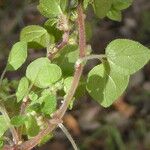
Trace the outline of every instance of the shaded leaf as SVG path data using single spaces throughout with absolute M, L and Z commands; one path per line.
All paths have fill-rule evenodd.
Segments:
M 79 45 L 69 45 L 65 46 L 61 51 L 60 54 L 56 59 L 55 57 L 55 62 L 62 68 L 63 74 L 63 75 L 68 76 L 69 76 L 73 75 L 75 62 L 77 61 L 79 55 L 78 46 Z
M 107 13 L 107 17 L 112 20 L 117 21 L 121 21 L 122 17 L 121 11 L 119 10 L 117 10 L 113 8 Z
M 123 92 L 126 88 L 128 84 L 129 78 L 128 76 L 124 76 L 120 74 L 111 68 L 110 69 L 108 64 L 107 62 L 104 66 L 103 64 L 98 65 L 91 70 L 88 75 L 87 86 L 87 90 L 92 97 L 100 104 L 105 107 L 109 107 Z
M 14 117 L 11 119 L 11 124 L 17 127 L 18 127 L 24 124 L 26 120 L 26 116 L 19 115 Z
M 122 10 L 128 8 L 133 2 L 133 0 L 114 0 L 113 3 L 113 7 L 118 10 Z
M 35 117 L 30 115 L 30 117 L 29 115 L 25 123 L 26 127 L 27 135 L 31 137 L 32 137 L 36 136 L 39 132 L 40 129 L 35 118 Z
M 29 25 L 31 26 L 26 26 L 26 27 L 22 29 L 20 36 L 20 40 L 23 41 L 27 42 L 30 49 L 31 48 L 40 48 L 45 47 L 43 48 L 47 47 L 50 42 L 51 44 L 51 40 L 53 40 L 53 37 L 48 34 L 47 30 L 40 26 L 36 25 Z
M 94 11 L 97 17 L 102 18 L 104 18 L 110 9 L 112 4 L 112 0 L 93 0 L 93 5 Z
M 29 85 L 28 79 L 25 77 L 23 77 L 20 81 L 18 86 L 17 93 L 16 91 L 17 102 L 20 102 L 26 95 L 28 91 Z
M 8 127 L 8 126 L 3 115 L 0 115 L 0 136 L 1 138 L 6 131 L 7 131 Z
M 56 96 L 52 94 L 50 95 L 43 96 L 43 104 L 44 102 L 42 109 L 41 110 L 44 114 L 49 115 L 53 113 L 54 112 L 55 112 L 57 104 Z

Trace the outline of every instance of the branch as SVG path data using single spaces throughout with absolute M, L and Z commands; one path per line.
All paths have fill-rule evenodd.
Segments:
M 59 20 L 58 24 L 58 28 L 64 32 L 62 37 L 62 41 L 55 46 L 50 52 L 48 52 L 47 56 L 51 61 L 53 59 L 58 52 L 60 52 L 61 49 L 65 46 L 66 46 L 69 40 L 69 31 L 70 33 L 68 22 L 68 18 L 64 15 L 62 15 Z
M 6 71 L 6 67 L 2 73 L 1 77 L 0 78 L 0 87 L 2 85 L 3 79 L 7 70 Z
M 63 104 L 60 107 L 52 117 L 51 121 L 50 119 L 49 121 L 46 128 L 41 131 L 38 135 L 31 139 L 25 142 L 20 145 L 17 146 L 17 149 L 20 150 L 30 150 L 36 146 L 44 136 L 45 136 L 54 130 L 58 125 L 58 124 L 62 122 L 63 121 L 61 121 L 64 115 L 67 110 L 68 106 L 70 103 L 74 95 L 80 80 L 80 78 L 82 74 L 83 69 L 83 65 L 82 64 L 78 64 L 77 66 L 76 64 L 75 71 L 73 81 L 70 89 L 67 95 L 64 100 Z M 78 17 L 77 21 L 78 25 L 79 39 L 79 47 L 80 51 L 79 54 L 79 58 L 81 58 L 85 56 L 85 48 L 86 46 L 85 33 L 84 16 L 81 3 L 80 2 L 77 8 Z M 67 41 L 65 39 L 65 37 L 62 42 L 58 47 L 62 47 L 64 46 L 66 42 L 63 41 Z M 4 150 L 6 150 L 5 148 Z

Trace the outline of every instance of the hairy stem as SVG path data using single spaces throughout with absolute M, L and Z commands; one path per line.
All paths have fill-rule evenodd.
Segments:
M 74 150 L 78 150 L 77 146 L 70 133 L 69 132 L 63 124 L 59 124 L 59 126 L 66 136 L 71 143 L 74 149 Z
M 83 65 L 81 64 L 77 65 L 76 65 L 73 81 L 70 89 L 66 97 L 65 98 L 63 103 L 60 108 L 56 113 L 56 117 L 58 117 L 62 118 L 67 110 L 68 106 L 70 103 L 74 95 L 79 83 L 80 78 L 82 74 L 83 69 Z M 80 49 L 79 55 L 79 59 L 83 59 L 81 58 L 85 57 L 86 40 L 85 35 L 85 28 L 84 19 L 84 15 L 81 3 L 79 3 L 77 10 L 78 16 L 77 21 L 78 25 L 79 39 L 79 51 Z

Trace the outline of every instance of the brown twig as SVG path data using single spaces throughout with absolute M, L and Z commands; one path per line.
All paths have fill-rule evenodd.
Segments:
M 27 107 L 29 100 L 29 99 L 27 95 L 23 100 L 22 104 L 21 105 L 20 111 L 20 115 L 24 115 L 26 107 Z

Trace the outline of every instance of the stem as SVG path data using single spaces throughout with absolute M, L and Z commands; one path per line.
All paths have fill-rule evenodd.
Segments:
M 7 125 L 10 129 L 11 135 L 12 133 L 14 143 L 17 144 L 18 144 L 19 140 L 17 133 L 15 129 L 10 123 L 10 119 L 3 105 L 0 105 L 0 111 L 4 117 L 5 120 Z
M 16 96 L 16 94 L 13 94 L 5 98 L 3 98 L 0 94 L 0 98 L 4 100 L 7 100 L 12 98 Z M 0 101 L 1 101 L 1 100 L 0 99 Z
M 2 82 L 6 72 L 6 70 L 7 72 L 6 67 L 2 73 L 2 74 L 0 78 L 0 87 L 2 84 Z
M 39 133 L 38 135 L 31 139 L 27 141 L 22 144 L 17 146 L 17 149 L 22 150 L 30 150 L 36 146 L 44 136 L 45 136 L 54 130 L 60 122 L 61 122 L 62 118 L 67 110 L 68 106 L 70 103 L 74 95 L 76 90 L 79 83 L 80 78 L 82 74 L 83 69 L 83 65 L 79 64 L 75 69 L 74 78 L 70 89 L 67 95 L 64 100 L 63 104 L 60 107 L 52 117 L 52 119 L 48 122 L 48 126 Z M 79 58 L 81 58 L 85 57 L 85 48 L 86 46 L 85 33 L 84 16 L 81 3 L 79 3 L 79 5 L 77 7 L 78 18 L 77 20 L 78 24 L 79 38 L 79 47 L 80 51 L 79 54 Z M 63 43 L 62 45 L 64 45 Z
M 67 44 L 69 40 L 69 35 L 70 29 L 69 28 L 68 17 L 67 16 L 63 14 L 63 15 L 60 16 L 57 26 L 58 26 L 58 29 L 62 30 L 64 32 L 62 37 L 62 41 L 56 45 L 55 46 L 50 52 L 48 52 L 47 56 L 51 61 L 59 51 L 66 45 L 67 45 Z
M 59 126 L 66 136 L 71 143 L 74 149 L 74 150 L 78 150 L 77 146 L 71 135 L 68 131 L 67 128 L 64 128 L 66 127 L 62 124 L 57 125 Z
M 55 51 L 49 52 L 47 57 L 51 60 L 52 60 L 59 51 L 66 45 L 67 45 L 67 44 L 69 40 L 69 31 L 65 31 L 63 35 L 62 41 L 52 49 Z
M 8 141 L 9 145 L 13 146 L 14 143 L 13 142 L 10 138 L 4 136 L 3 138 L 7 143 Z
M 81 3 L 80 1 L 77 9 L 78 17 L 78 19 L 77 19 L 79 34 L 79 42 L 80 54 L 79 52 L 80 58 L 81 58 L 85 56 L 86 52 L 85 53 L 86 43 L 86 39 L 85 34 L 86 36 L 85 31 L 85 24 L 84 20 L 85 18 L 82 7 Z
M 74 95 L 79 83 L 81 75 L 82 75 L 83 67 L 83 66 L 84 65 L 80 64 L 76 66 L 73 80 L 71 87 L 66 97 L 65 98 L 63 103 L 56 113 L 53 115 L 57 117 L 55 118 L 62 118 L 67 110 L 68 106 L 70 103 Z M 84 16 L 81 3 L 80 2 L 77 8 L 78 17 L 77 21 L 78 25 L 79 39 L 79 49 L 80 49 L 79 53 L 79 57 L 81 60 L 84 56 L 85 57 L 86 40 L 85 35 L 85 31 Z

